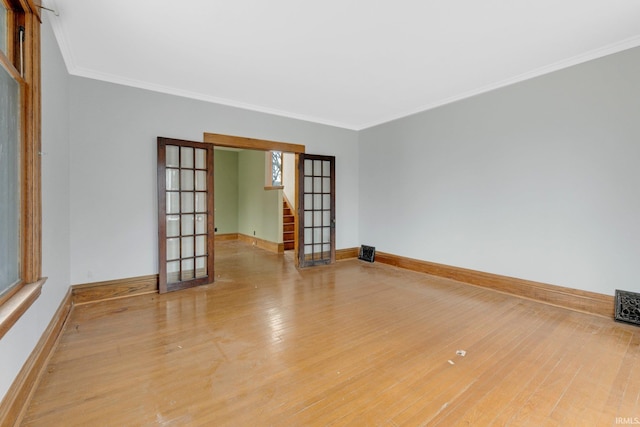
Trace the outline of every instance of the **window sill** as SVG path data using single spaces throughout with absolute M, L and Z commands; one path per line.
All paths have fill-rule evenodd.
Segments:
M 265 185 L 264 190 L 280 190 L 284 189 L 284 186 L 266 186 Z
M 19 290 L 0 306 L 0 337 L 1 339 L 35 301 L 41 293 L 41 289 L 47 278 L 46 277 L 38 280 L 38 281 L 22 286 Z

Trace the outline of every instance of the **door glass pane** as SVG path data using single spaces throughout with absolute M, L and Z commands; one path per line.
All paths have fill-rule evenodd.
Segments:
M 207 211 L 207 193 L 203 192 L 199 192 L 195 194 L 196 212 L 202 213 Z
M 170 145 L 166 145 L 165 158 L 166 167 L 170 167 L 177 168 L 179 165 L 179 147 Z
M 323 227 L 322 240 L 323 243 L 330 243 L 330 227 Z
M 313 197 L 314 201 L 313 205 L 313 209 L 322 209 L 322 195 L 318 194 L 315 194 Z
M 166 190 L 169 191 L 177 191 L 180 189 L 179 186 L 179 170 L 177 169 L 166 169 Z
M 323 164 L 323 168 L 322 175 L 326 177 L 330 177 L 330 162 L 328 161 L 324 161 Z
M 167 279 L 168 283 L 174 283 L 178 281 L 179 281 L 179 274 L 180 262 L 178 261 L 172 261 L 167 263 Z
M 195 189 L 198 191 L 206 191 L 207 189 L 207 183 L 206 181 L 207 175 L 205 171 L 196 171 L 195 176 L 196 181 L 195 185 Z
M 175 237 L 179 236 L 180 232 L 180 225 L 179 227 L 180 220 L 180 216 L 178 215 L 167 215 L 166 220 L 167 237 Z
M 182 261 L 182 273 L 181 280 L 189 280 L 194 278 L 195 277 L 194 270 L 194 260 L 192 259 L 187 259 Z
M 170 238 L 168 239 L 167 240 L 167 260 L 175 260 L 180 258 L 180 242 L 179 238 Z
M 200 169 L 206 169 L 206 154 L 207 156 L 206 150 L 202 149 L 196 149 L 195 152 L 195 168 Z
M 323 209 L 330 209 L 331 207 L 331 198 L 330 194 L 326 194 L 324 195 L 323 196 Z
M 315 243 L 322 242 L 322 228 L 321 228 L 317 227 L 319 228 L 314 228 L 313 237 L 313 242 Z
M 196 239 L 196 246 L 195 255 L 197 256 L 201 256 L 206 255 L 206 245 L 207 241 L 206 236 L 197 236 Z
M 318 226 L 322 225 L 322 211 L 314 211 L 313 214 L 314 219 L 312 220 L 314 221 L 313 224 L 314 226 Z
M 207 263 L 207 258 L 205 257 L 199 257 L 197 258 L 196 259 L 196 277 L 206 277 L 208 274 L 206 261 Z
M 304 163 L 304 167 L 305 175 L 311 175 L 312 173 L 312 160 L 308 159 L 305 159 Z
M 193 170 L 181 170 L 181 184 L 180 189 L 183 191 L 193 191 L 194 187 L 194 174 Z
M 314 180 L 313 192 L 317 193 L 321 193 L 322 191 L 322 178 L 313 178 Z
M 186 258 L 193 257 L 194 255 L 194 238 L 192 237 L 184 237 L 180 240 L 182 240 L 182 258 Z
M 311 211 L 305 211 L 304 214 L 304 221 L 305 227 L 308 227 L 313 225 L 313 212 Z
M 180 166 L 183 168 L 193 168 L 194 166 L 194 155 L 193 148 L 189 147 L 179 147 L 181 148 L 180 157 Z
M 305 177 L 304 180 L 304 192 L 309 193 L 313 191 L 313 178 L 309 177 Z
M 179 193 L 175 192 L 167 192 L 166 195 L 166 212 L 169 214 L 175 214 L 180 212 L 179 195 Z
M 194 234 L 194 215 L 182 215 L 181 226 L 182 224 L 181 230 L 181 234 L 184 235 L 190 235 Z
M 322 212 L 322 224 L 326 226 L 330 225 L 331 213 L 331 212 L 327 210 Z
M 330 178 L 323 178 L 323 182 L 322 184 L 324 193 L 330 193 L 331 187 L 331 182 Z
M 194 212 L 194 194 L 192 193 L 181 193 L 181 211 L 184 213 L 190 213 Z
M 207 215 L 205 214 L 198 214 L 200 215 L 196 215 L 196 221 L 195 230 L 196 234 L 205 234 L 207 231 Z

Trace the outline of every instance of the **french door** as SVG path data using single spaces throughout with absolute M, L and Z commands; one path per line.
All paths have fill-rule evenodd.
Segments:
M 314 155 L 301 153 L 298 160 L 298 195 L 299 211 L 298 218 L 299 222 L 298 231 L 298 266 L 304 267 L 322 264 L 329 264 L 335 262 L 335 156 Z
M 214 282 L 214 202 L 213 145 L 189 141 L 158 137 L 158 148 L 157 179 L 158 183 L 159 289 L 160 293 L 168 292 Z

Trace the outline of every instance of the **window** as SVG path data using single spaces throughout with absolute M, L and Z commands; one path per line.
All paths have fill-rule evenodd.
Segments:
M 8 13 L 7 9 L 0 0 L 0 51 L 6 54 L 7 22 L 7 17 Z
M 283 189 L 283 184 L 282 174 L 283 170 L 283 155 L 282 151 L 267 151 L 265 154 L 265 189 Z
M 20 150 L 21 146 L 19 126 L 20 122 L 20 90 L 18 81 L 4 68 L 0 72 L 0 230 L 0 292 L 0 297 L 6 293 L 20 281 L 20 200 Z
M 0 338 L 7 331 L 38 296 L 42 285 L 40 236 L 41 224 L 40 199 L 40 92 L 40 27 L 38 13 L 33 3 L 17 0 L 0 0 L 0 247 Z

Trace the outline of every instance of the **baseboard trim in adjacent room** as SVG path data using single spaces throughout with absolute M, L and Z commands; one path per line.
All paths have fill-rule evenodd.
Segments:
M 250 244 L 259 248 L 264 249 L 270 252 L 277 253 L 284 253 L 284 243 L 279 243 L 273 242 L 258 238 L 254 236 L 249 236 L 244 234 L 238 233 L 238 240 Z
M 28 358 L 0 404 L 0 426 L 14 427 L 19 426 L 32 397 L 53 352 L 72 309 L 72 297 L 70 289 L 65 296 L 45 331 Z
M 217 241 L 225 241 L 238 240 L 238 233 L 228 233 L 224 234 L 215 234 L 213 238 Z
M 515 278 L 419 260 L 376 251 L 375 261 L 390 265 L 436 276 L 443 277 L 470 284 L 565 308 L 609 318 L 614 318 L 614 297 L 602 294 Z
M 132 296 L 158 292 L 158 274 L 143 276 L 83 284 L 74 285 L 71 287 L 72 291 L 72 300 L 74 304 L 82 304 L 105 300 Z
M 340 249 L 336 250 L 336 261 L 354 258 L 357 258 L 359 253 L 359 248 L 355 247 L 353 248 L 348 248 Z

